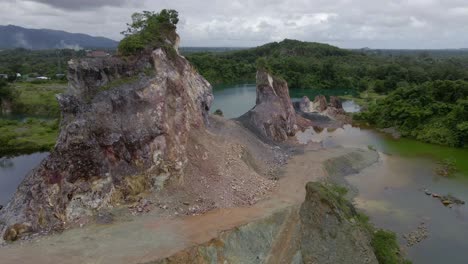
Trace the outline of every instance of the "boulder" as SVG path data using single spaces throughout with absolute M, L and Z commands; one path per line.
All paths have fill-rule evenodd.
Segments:
M 299 110 L 306 113 L 312 112 L 314 111 L 312 103 L 308 97 L 307 96 L 303 96 L 299 102 Z
M 313 103 L 313 107 L 316 111 L 321 112 L 325 111 L 327 108 L 327 102 L 326 97 L 322 95 L 317 95 L 319 96 L 316 96 Z
M 210 108 L 213 98 L 211 85 L 195 70 L 185 58 L 165 48 L 158 48 L 142 56 L 124 60 L 120 58 L 70 60 L 68 71 L 69 88 L 66 94 L 58 96 L 62 114 L 59 136 L 55 147 L 47 159 L 43 161 L 39 167 L 26 176 L 11 201 L 0 212 L 0 231 L 10 230 L 15 224 L 28 225 L 33 231 L 46 230 L 59 230 L 67 223 L 84 216 L 90 216 L 98 209 L 118 203 L 122 200 L 129 201 L 140 193 L 152 188 L 159 178 L 178 182 L 182 179 L 187 161 L 186 146 L 190 130 L 204 128 L 207 122 Z
M 290 99 L 288 86 L 286 81 L 273 76 L 265 70 L 259 70 L 257 73 L 257 90 L 256 105 L 252 109 L 238 119 L 246 126 L 262 138 L 276 142 L 281 142 L 286 140 L 290 136 L 294 136 L 297 130 L 296 114 Z

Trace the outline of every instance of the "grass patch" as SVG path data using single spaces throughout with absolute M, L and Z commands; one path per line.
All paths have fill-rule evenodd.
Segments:
M 33 118 L 29 118 L 22 121 L 12 120 L 6 120 L 0 119 L 0 156 L 16 155 L 25 154 L 30 154 L 36 152 L 42 152 L 49 151 L 54 147 L 58 134 L 59 120 L 42 120 Z
M 376 230 L 373 235 L 371 244 L 373 248 L 378 261 L 381 264 L 409 264 L 412 262 L 405 259 L 401 256 L 395 233 L 384 230 Z
M 16 114 L 49 117 L 54 117 L 58 118 L 60 115 L 60 110 L 58 102 L 56 99 L 56 95 L 64 92 L 68 84 L 60 82 L 30 83 L 28 82 L 18 82 L 12 85 L 17 96 L 14 102 L 13 112 Z

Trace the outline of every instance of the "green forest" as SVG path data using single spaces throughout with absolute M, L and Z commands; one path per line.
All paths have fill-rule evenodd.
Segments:
M 86 56 L 86 52 L 82 50 L 77 51 L 68 49 L 58 50 L 31 50 L 20 48 L 16 49 L 6 50 L 0 51 L 1 60 L 0 58 L 0 74 L 8 74 L 10 81 L 15 81 L 17 72 L 21 74 L 23 78 L 29 76 L 29 77 L 44 76 L 52 78 L 56 78 L 56 74 L 64 74 L 67 68 L 67 62 L 73 58 L 78 58 Z
M 256 48 L 222 53 L 191 53 L 186 56 L 207 80 L 214 84 L 224 83 L 235 83 L 255 80 L 256 61 L 260 58 L 265 58 L 274 74 L 278 75 L 286 80 L 291 88 L 316 89 L 330 89 L 343 88 L 363 91 L 368 89 L 372 89 L 380 93 L 386 93 L 409 84 L 420 84 L 427 81 L 442 80 L 468 80 L 468 51 L 466 56 L 451 56 L 449 52 L 445 55 L 432 56 L 432 52 L 415 51 L 398 55 L 382 52 L 371 53 L 367 51 L 347 50 L 324 44 L 298 41 L 287 39 L 281 42 L 270 43 Z

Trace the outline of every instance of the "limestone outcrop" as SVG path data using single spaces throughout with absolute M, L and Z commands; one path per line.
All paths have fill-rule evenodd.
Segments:
M 184 169 L 187 164 L 186 145 L 190 130 L 204 128 L 208 119 L 208 114 L 213 97 L 211 85 L 193 68 L 187 60 L 167 48 L 158 48 L 140 57 L 125 60 L 118 58 L 71 60 L 68 71 L 69 88 L 67 93 L 58 97 L 62 112 L 59 136 L 55 147 L 48 158 L 36 169 L 27 176 L 8 205 L 0 213 L 0 231 L 8 230 L 15 225 L 26 225 L 33 231 L 61 229 L 65 223 L 122 200 L 127 200 L 143 191 L 153 188 L 155 182 L 163 180 L 178 181 L 183 178 Z
M 287 140 L 289 136 L 294 136 L 298 128 L 296 121 L 296 114 L 290 99 L 288 86 L 286 81 L 273 76 L 265 70 L 259 70 L 256 77 L 257 81 L 257 95 L 255 107 L 238 119 L 246 126 L 262 138 L 276 142 L 281 142 Z

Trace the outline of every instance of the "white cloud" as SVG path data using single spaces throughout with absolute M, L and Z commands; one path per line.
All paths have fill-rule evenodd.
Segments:
M 182 38 L 182 45 L 189 46 L 253 46 L 286 38 L 291 38 L 309 41 L 325 42 L 343 47 L 408 48 L 455 48 L 468 46 L 468 36 L 466 26 L 468 22 L 468 2 L 464 0 L 398 0 L 386 1 L 364 0 L 353 1 L 349 0 L 236 0 L 229 1 L 211 0 L 198 1 L 186 0 L 143 0 L 139 1 L 121 0 L 86 0 L 82 1 L 70 0 L 0 0 L 0 15 L 2 24 L 14 24 L 27 27 L 59 29 L 74 32 L 79 32 L 119 39 L 120 35 L 133 12 L 144 10 L 159 10 L 163 8 L 172 8 L 178 10 L 181 18 L 179 32 Z

